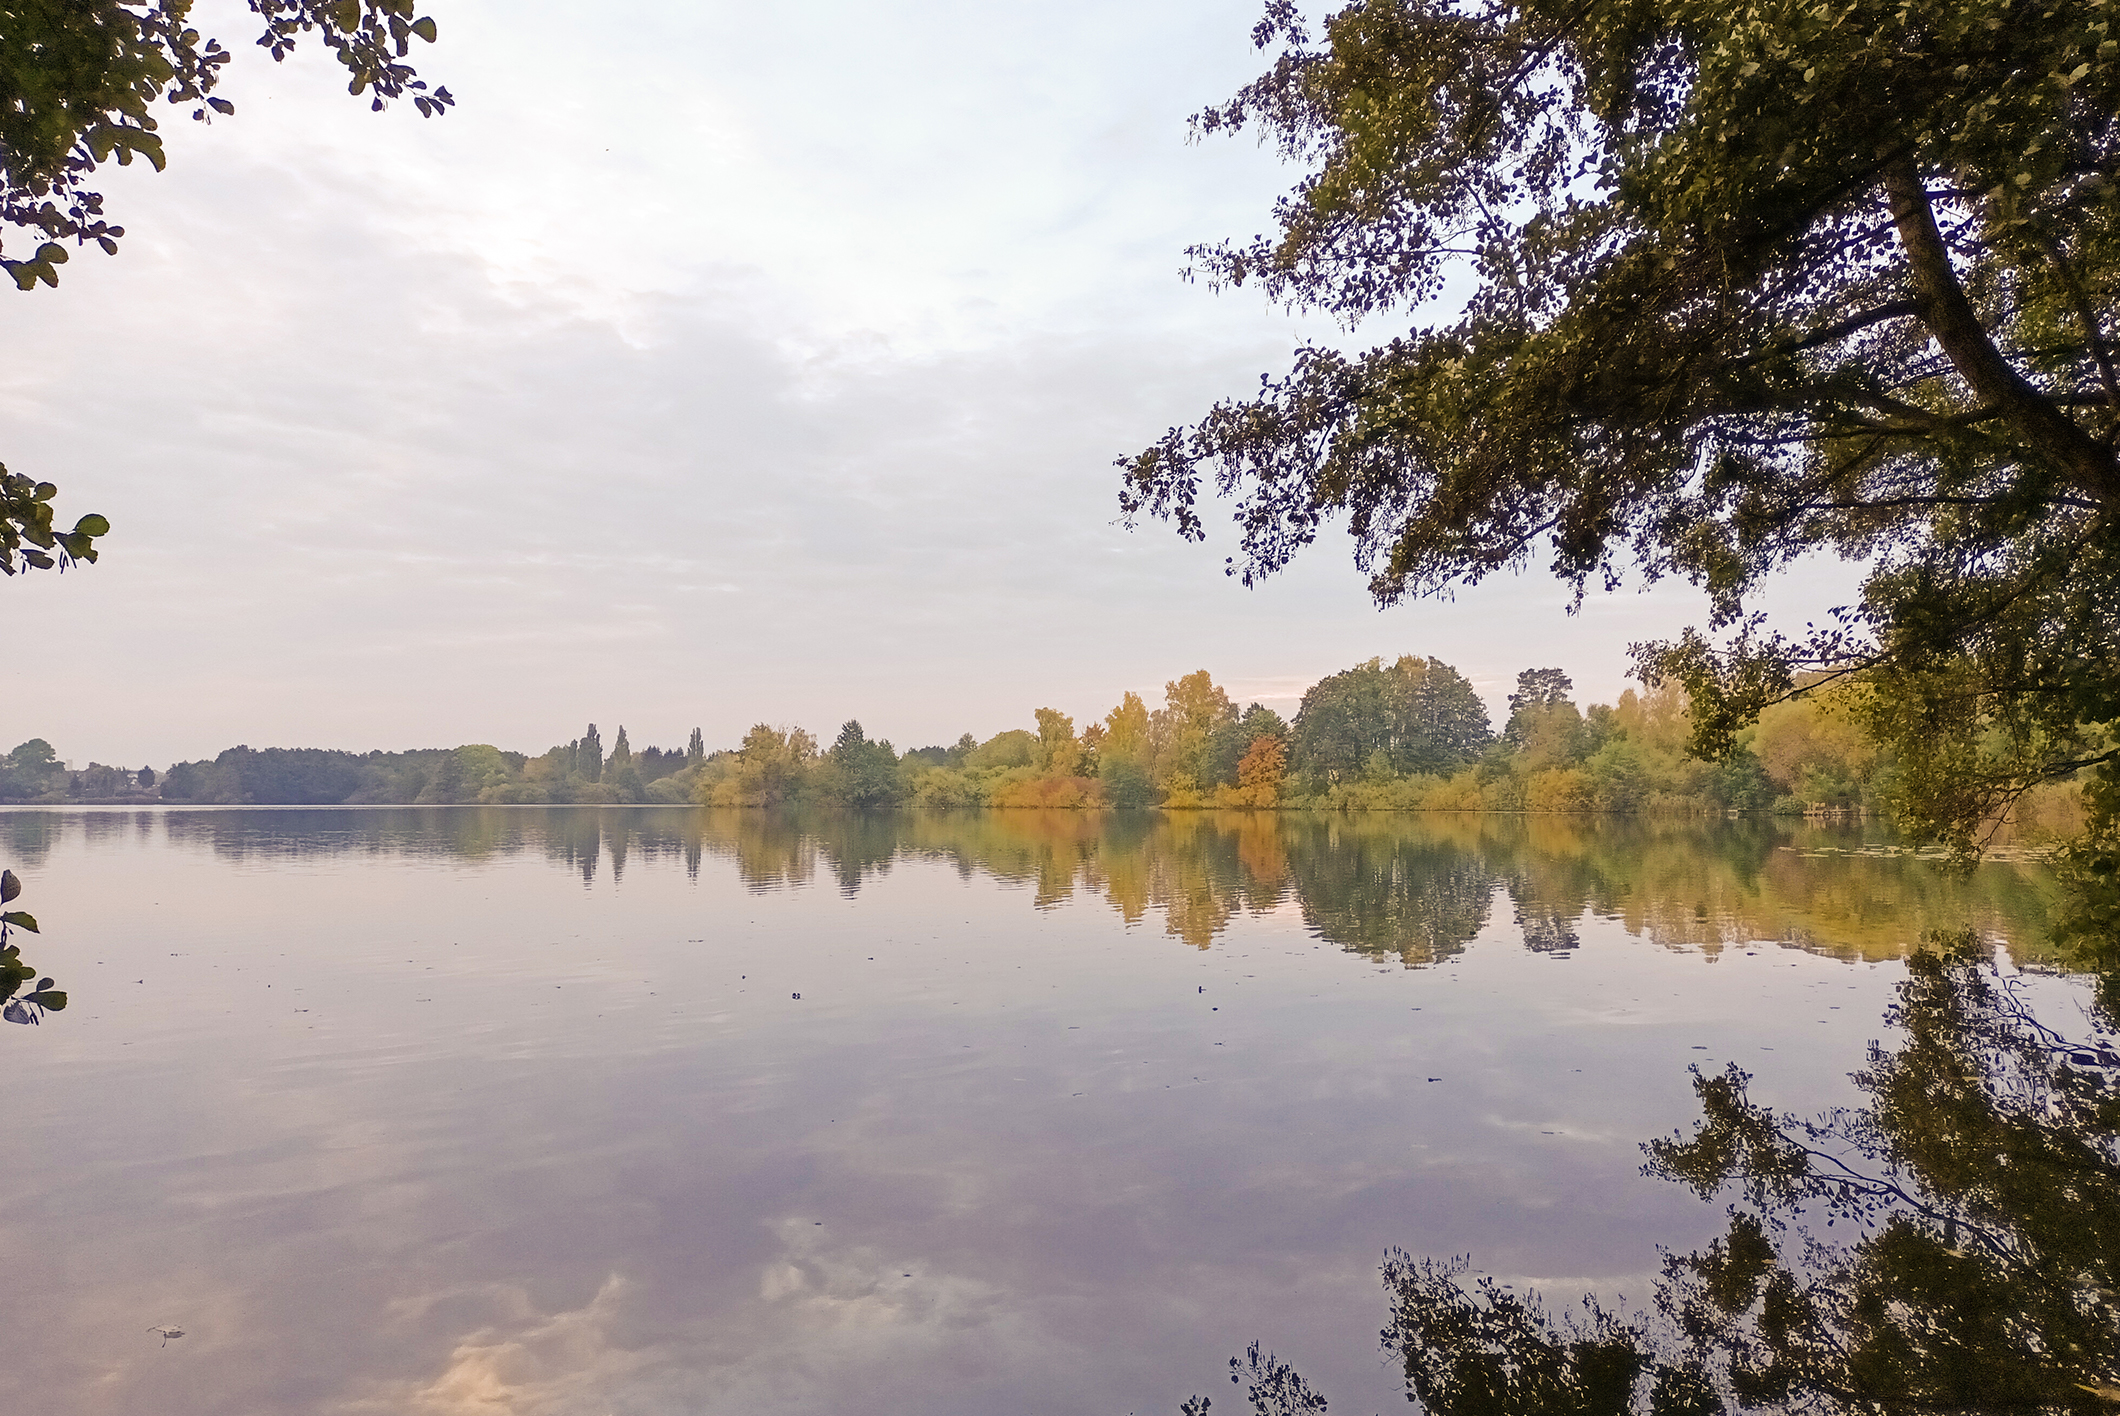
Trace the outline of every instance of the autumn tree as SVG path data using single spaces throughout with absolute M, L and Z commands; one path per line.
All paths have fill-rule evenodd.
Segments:
M 1040 708 L 1035 711 L 1040 749 L 1040 765 L 1049 776 L 1076 776 L 1080 765 L 1081 746 L 1076 737 L 1072 718 L 1054 709 Z
M 786 729 L 760 723 L 748 731 L 736 755 L 734 785 L 743 805 L 771 806 L 785 802 L 799 791 L 818 752 L 814 736 L 801 728 Z
M 1228 719 L 1215 729 L 1210 736 L 1205 756 L 1206 776 L 1203 783 L 1238 784 L 1240 764 L 1262 737 L 1271 736 L 1282 741 L 1284 765 L 1286 760 L 1285 742 L 1289 727 L 1278 714 L 1258 703 L 1253 703 L 1246 708 L 1241 716 Z
M 1237 766 L 1238 792 L 1242 804 L 1254 807 L 1272 807 L 1278 805 L 1286 764 L 1286 751 L 1282 737 L 1274 734 L 1262 734 L 1254 739 Z
M 1226 691 L 1214 683 L 1208 670 L 1202 669 L 1167 683 L 1165 707 L 1151 714 L 1151 734 L 1155 745 L 1154 774 L 1159 785 L 1181 780 L 1195 786 L 1203 784 L 1209 775 L 1207 755 L 1214 732 L 1237 719 L 1238 714 Z
M 1541 559 L 1575 587 L 1680 575 L 1708 592 L 1708 625 L 1673 642 L 1637 646 L 1640 672 L 1689 689 L 1697 750 L 1720 754 L 1764 705 L 1800 692 L 1804 670 L 1859 677 L 1870 689 L 1867 725 L 1896 750 L 1909 828 L 1967 848 L 1982 819 L 2029 785 L 2096 767 L 2113 783 L 2120 698 L 2120 362 L 2114 348 L 2120 264 L 2120 47 L 2104 5 L 2002 0 L 1702 6 L 1677 0 L 1357 0 L 1313 24 L 1288 0 L 1271 0 L 1254 37 L 1274 57 L 1267 74 L 1195 120 L 1201 134 L 1255 130 L 1306 169 L 1263 238 L 1193 248 L 1196 273 L 1355 325 L 1396 320 L 1403 332 L 1362 351 L 1310 344 L 1279 374 L 1125 460 L 1124 513 L 1167 517 L 1198 539 L 1209 490 L 1234 497 L 1239 543 L 1229 567 L 1248 581 L 1280 569 L 1334 521 L 1344 521 L 1379 603 L 1436 593 Z M 1752 600 L 1765 577 L 1823 549 L 1868 567 L 1860 597 L 1820 624 L 1794 634 L 1758 620 Z M 2084 867 L 2120 852 L 2120 820 L 2099 815 Z
M 1105 716 L 1103 737 L 1099 747 L 1099 777 L 1113 806 L 1128 810 L 1153 804 L 1151 716 L 1142 697 L 1131 691 L 1124 692 L 1121 703 Z

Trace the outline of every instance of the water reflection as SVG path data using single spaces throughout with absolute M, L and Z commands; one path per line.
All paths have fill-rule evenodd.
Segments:
M 0 1297 L 0 1322 L 40 1359 L 15 1402 L 43 1413 L 440 1412 L 558 1416 L 718 1410 L 966 1415 L 1001 1410 L 1171 1411 L 1237 1336 L 1275 1335 L 1344 1409 L 1387 1410 L 1404 1385 L 1374 1361 L 1375 1257 L 1392 1241 L 1564 1291 L 1648 1292 L 1658 1243 L 1705 1253 L 1726 1223 L 1679 1185 L 1641 1178 L 1638 1143 L 1696 1115 L 1685 1064 L 1751 1066 L 1804 1109 L 1860 1100 L 1846 1079 L 1902 971 L 1842 960 L 1897 954 L 1924 923 L 1968 925 L 2031 956 L 2045 889 L 2036 867 L 1999 864 L 1961 881 L 1865 838 L 1719 821 L 1703 828 L 1491 818 L 1025 813 L 780 816 L 677 808 L 116 811 L 0 816 L 75 1006 L 8 1056 L 23 1097 L 1 1165 L 0 1247 L 31 1254 L 65 1234 L 68 1259 Z M 149 1324 L 185 1328 L 165 1349 Z
M 1623 1316 L 1591 1296 L 1575 1311 L 1552 1311 L 1534 1293 L 1468 1274 L 1469 1260 L 1388 1255 L 1383 1271 L 1392 1311 L 1383 1346 L 1404 1373 L 1407 1398 L 1435 1416 L 1622 1416 L 1715 1416 L 1745 1410 L 1820 1412 L 2109 1412 L 2120 1403 L 2120 1067 L 2109 1022 L 2092 1013 L 2073 1036 L 2036 1015 L 2017 980 L 1998 972 L 1970 933 L 1914 955 L 1886 1021 L 1898 1044 L 1874 1044 L 1856 1080 L 1865 1101 L 1806 1119 L 1757 1104 L 1743 1068 L 1693 1072 L 1702 1117 L 1692 1132 L 1647 1144 L 1648 1174 L 1686 1184 L 1705 1200 L 1734 1195 L 1725 1232 L 1706 1246 L 1666 1258 L 1653 1309 Z M 1255 1345 L 1229 1368 L 1260 1416 L 1323 1412 L 1327 1403 L 1290 1365 Z M 1200 1416 L 1213 1402 L 1196 1396 L 1182 1410 Z
M 1081 896 L 1104 899 L 1129 925 L 1155 917 L 1169 934 L 1204 949 L 1238 916 L 1295 906 L 1317 936 L 1351 951 L 1420 968 L 1457 955 L 1504 907 L 1527 948 L 1561 955 L 1577 947 L 1585 914 L 1608 918 L 1662 946 L 1708 954 L 1762 940 L 1844 957 L 1895 958 L 1927 930 L 1968 928 L 2008 942 L 2019 959 L 2040 959 L 2051 884 L 2039 865 L 1994 861 L 1962 879 L 1872 833 L 1762 821 L 1699 822 L 1445 814 L 1338 816 L 1240 812 L 1106 815 L 1071 812 L 832 812 L 809 814 L 667 808 L 426 809 L 0 814 L 9 859 L 34 868 L 69 830 L 93 844 L 154 833 L 233 863 L 271 864 L 325 855 L 437 856 L 469 861 L 539 855 L 593 882 L 622 883 L 629 869 L 678 863 L 695 880 L 705 856 L 728 859 L 749 888 L 768 891 L 828 880 L 849 897 L 905 859 L 948 861 L 967 879 L 975 873 L 1026 886 L 1041 909 Z

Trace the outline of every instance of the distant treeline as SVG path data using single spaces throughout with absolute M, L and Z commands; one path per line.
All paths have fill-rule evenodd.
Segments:
M 633 749 L 622 726 L 607 752 L 597 726 L 536 756 L 480 745 L 398 752 L 233 747 L 207 760 L 131 770 L 95 764 L 69 772 L 42 738 L 18 746 L 0 765 L 0 801 L 230 804 L 589 803 L 1186 809 L 1211 807 L 1636 813 L 1890 811 L 1894 769 L 1837 689 L 1771 707 L 1721 762 L 1690 757 L 1690 706 L 1676 685 L 1622 694 L 1617 704 L 1576 705 L 1569 676 L 1554 667 L 1523 671 L 1499 732 L 1463 674 L 1437 659 L 1405 656 L 1390 664 L 1375 658 L 1313 684 L 1291 723 L 1256 702 L 1241 711 L 1205 669 L 1167 683 L 1160 708 L 1129 692 L 1109 713 L 1079 729 L 1070 715 L 1040 707 L 1030 727 L 901 752 L 849 720 L 827 746 L 803 728 L 757 724 L 736 747 L 709 751 L 696 727 L 686 747 Z

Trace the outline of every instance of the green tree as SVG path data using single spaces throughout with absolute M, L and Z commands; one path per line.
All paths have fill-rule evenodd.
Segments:
M 464 801 L 466 793 L 466 776 L 465 765 L 457 751 L 446 751 L 438 755 L 426 785 L 414 800 L 445 804 Z
M 1277 56 L 1266 75 L 1195 120 L 1203 134 L 1256 128 L 1309 171 L 1277 207 L 1275 235 L 1192 250 L 1206 279 L 1355 322 L 1396 318 L 1421 322 L 1366 352 L 1303 347 L 1290 370 L 1124 461 L 1124 513 L 1167 517 L 1198 539 L 1204 487 L 1237 497 L 1237 572 L 1248 581 L 1282 568 L 1331 519 L 1344 517 L 1379 602 L 1439 592 L 1541 556 L 1577 588 L 1627 572 L 1692 579 L 1710 598 L 1708 629 L 1636 650 L 1643 673 L 1687 685 L 1698 750 L 1719 753 L 1764 704 L 1796 693 L 1802 670 L 1860 674 L 1872 687 L 1870 725 L 1898 751 L 1908 826 L 1967 848 L 1981 819 L 2030 783 L 2114 764 L 2120 700 L 2119 368 L 2112 345 L 2120 266 L 2120 48 L 2103 7 L 1988 0 L 1703 6 L 1688 0 L 1358 0 L 1311 27 L 1289 0 L 1272 0 L 1254 37 Z M 1800 635 L 1773 631 L 1746 606 L 1763 577 L 1823 548 L 1868 565 L 1860 601 Z M 1438 298 L 1470 292 L 1460 313 L 1428 318 Z
M 601 780 L 604 764 L 601 740 L 596 723 L 590 722 L 584 734 L 577 742 L 575 757 L 575 771 L 585 780 L 593 783 Z
M 1330 775 L 1359 773 L 1373 753 L 1382 750 L 1390 734 L 1385 677 L 1380 659 L 1373 659 L 1325 678 L 1312 685 L 1303 695 L 1293 727 L 1296 762 L 1300 770 Z
M 643 797 L 644 785 L 636 758 L 631 749 L 625 728 L 621 724 L 608 761 L 603 768 L 602 779 L 617 791 L 623 800 L 637 802 Z
M 1439 659 L 1402 656 L 1393 667 L 1385 696 L 1391 719 L 1391 751 L 1398 771 L 1442 774 L 1475 759 L 1492 739 L 1486 707 L 1463 674 Z
M 26 799 L 50 795 L 64 788 L 65 772 L 50 742 L 40 738 L 34 738 L 17 745 L 0 764 L 0 798 Z
M 846 805 L 865 808 L 895 805 L 900 795 L 897 755 L 888 741 L 869 741 L 858 721 L 850 719 L 842 728 L 827 756 L 836 778 L 837 794 Z
M 696 726 L 691 732 L 685 756 L 686 767 L 696 767 L 704 762 L 706 754 L 702 730 Z
M 1519 673 L 1516 690 L 1508 699 L 1511 715 L 1503 736 L 1519 752 L 1527 768 L 1534 770 L 1564 765 L 1578 759 L 1586 751 L 1584 715 L 1569 698 L 1573 681 L 1560 669 L 1528 669 Z
M 1445 773 L 1476 758 L 1492 738 L 1485 707 L 1464 676 L 1438 659 L 1403 656 L 1388 670 L 1378 657 L 1321 680 L 1305 693 L 1293 729 L 1296 763 L 1300 770 L 1343 775 L 1363 773 L 1374 763 L 1388 773 Z
M 1016 767 L 1032 767 L 1040 760 L 1041 744 L 1039 738 L 1025 729 L 1010 729 L 997 734 L 966 754 L 963 764 L 968 771 L 991 772 Z
M 1508 704 L 1513 715 L 1526 709 L 1547 708 L 1569 701 L 1573 682 L 1565 672 L 1557 668 L 1525 669 L 1518 674 L 1516 689 L 1509 697 Z

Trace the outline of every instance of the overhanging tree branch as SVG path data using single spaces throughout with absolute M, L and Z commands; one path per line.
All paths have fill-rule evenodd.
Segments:
M 1904 154 L 1884 164 L 1884 185 L 1920 303 L 1922 322 L 1978 397 L 1999 408 L 2025 442 L 2046 462 L 2104 505 L 2120 499 L 2120 467 L 2112 450 L 2101 445 L 2021 376 L 1995 348 L 1957 277 L 1912 155 Z

